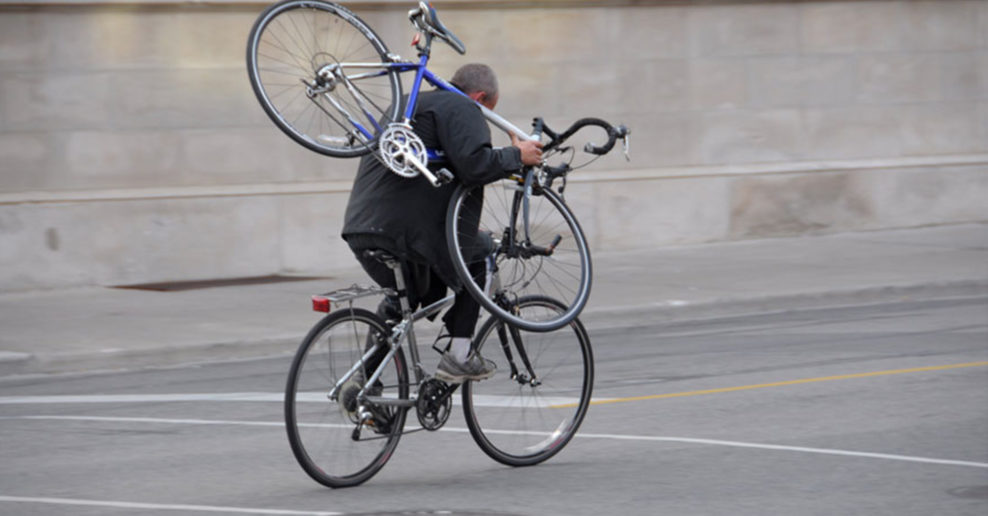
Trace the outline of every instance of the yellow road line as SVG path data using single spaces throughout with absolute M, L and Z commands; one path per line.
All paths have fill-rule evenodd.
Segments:
M 988 366 L 988 361 L 965 363 L 881 371 L 802 379 L 750 385 L 701 390 L 631 397 L 606 399 L 591 401 L 592 405 L 619 403 L 691 396 L 731 392 L 755 389 L 829 381 L 909 373 L 973 367 Z M 575 404 L 555 405 L 554 408 L 575 407 Z

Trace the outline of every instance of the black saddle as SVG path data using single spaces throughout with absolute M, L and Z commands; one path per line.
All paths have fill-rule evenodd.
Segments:
M 460 54 L 465 54 L 466 50 L 465 46 L 460 39 L 447 28 L 444 25 L 440 20 L 436 11 L 428 2 L 420 2 L 418 9 L 411 12 L 416 14 L 421 13 L 422 19 L 431 34 L 441 39 L 450 45 Z
M 401 260 L 394 254 L 382 249 L 369 249 L 364 251 L 363 250 L 363 255 L 368 258 L 378 261 L 387 265 L 390 264 L 398 264 Z

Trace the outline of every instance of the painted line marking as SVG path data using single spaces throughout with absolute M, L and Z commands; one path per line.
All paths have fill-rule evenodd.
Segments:
M 0 494 L 0 502 L 31 503 L 83 506 L 110 507 L 128 509 L 192 511 L 201 512 L 217 512 L 251 514 L 272 515 L 336 516 L 340 516 L 344 513 L 335 512 L 268 509 L 262 509 L 235 507 L 174 504 L 163 504 L 92 500 L 65 498 L 5 496 Z
M 662 436 L 611 434 L 577 433 L 575 438 L 654 442 L 668 442 L 797 452 L 829 455 L 902 461 L 909 462 L 984 468 L 988 468 L 988 463 L 924 457 L 833 449 L 709 439 Z M 18 416 L 0 417 L 6 420 L 55 420 L 165 424 L 218 425 L 275 427 L 284 428 L 284 422 L 217 420 L 146 418 L 130 417 L 66 416 L 31 416 Z M 542 432 L 511 430 L 486 430 L 487 434 L 549 436 L 552 432 Z M 469 433 L 468 428 L 444 427 L 439 431 L 457 433 Z M 350 428 L 350 425 L 319 424 L 302 425 L 312 427 L 341 428 Z
M 64 395 L 12 396 L 0 397 L 0 405 L 9 404 L 71 404 L 94 403 L 139 403 L 162 402 L 284 402 L 284 394 L 276 392 L 242 392 L 238 393 L 137 394 L 99 395 Z M 964 368 L 988 366 L 988 361 L 964 363 L 870 372 L 792 380 L 759 384 L 651 395 L 615 398 L 595 398 L 591 401 L 592 405 L 610 404 L 731 392 L 820 382 Z M 474 401 L 478 406 L 499 407 L 518 405 L 517 398 L 500 396 L 477 396 Z M 576 407 L 576 399 L 571 397 L 540 397 L 537 402 L 538 407 L 567 408 Z M 301 393 L 298 401 L 307 402 L 321 402 L 326 399 L 322 393 Z M 456 398 L 455 403 L 459 404 L 459 398 Z
M 708 439 L 652 436 L 637 436 L 614 434 L 584 434 L 578 433 L 576 437 L 604 439 L 673 442 L 760 449 L 801 452 L 806 453 L 892 460 L 922 463 L 963 466 L 981 468 L 988 468 L 988 463 L 933 458 L 846 450 L 756 443 Z
M 590 404 L 595 405 L 641 401 L 733 392 L 756 389 L 830 381 L 883 376 L 910 373 L 945 370 L 963 368 L 988 366 L 988 361 L 981 362 L 974 362 L 881 371 L 801 379 L 749 385 L 661 394 L 605 399 L 593 399 Z M 569 408 L 577 406 L 573 403 L 569 404 L 554 405 L 553 408 Z
M 284 402 L 284 393 L 243 392 L 241 393 L 202 393 L 180 394 L 130 394 L 108 395 L 53 395 L 0 397 L 0 405 L 47 404 L 125 403 L 184 402 Z M 542 396 L 535 398 L 524 398 L 513 396 L 478 395 L 474 397 L 474 405 L 488 407 L 516 407 L 523 408 L 563 406 L 577 403 L 576 397 Z M 326 401 L 325 393 L 308 392 L 299 394 L 298 401 L 306 403 L 321 403 Z M 459 406 L 461 397 L 456 396 L 453 403 Z
M 158 394 L 72 395 L 7 396 L 0 398 L 0 404 L 71 404 L 94 403 L 142 403 L 165 402 L 203 401 L 222 402 L 284 402 L 284 393 L 246 392 L 240 393 L 204 393 Z
M 0 420 L 77 421 L 100 422 L 131 423 L 166 424 L 193 425 L 218 425 L 241 426 L 256 426 L 284 428 L 285 423 L 281 421 L 276 422 L 256 421 L 186 419 L 174 419 L 139 417 L 118 417 L 84 416 L 42 415 L 24 415 L 22 416 L 0 416 Z M 302 425 L 307 426 L 342 427 L 345 425 Z M 350 424 L 345 426 L 350 429 Z

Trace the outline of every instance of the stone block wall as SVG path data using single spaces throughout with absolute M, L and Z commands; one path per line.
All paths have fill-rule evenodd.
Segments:
M 988 28 L 988 2 L 975 0 L 746 2 L 740 1 L 436 1 L 444 22 L 466 42 L 466 57 L 437 43 L 432 67 L 447 78 L 459 64 L 484 61 L 497 68 L 503 89 L 498 111 L 522 127 L 536 114 L 557 129 L 582 116 L 597 116 L 632 127 L 632 162 L 614 153 L 573 174 L 567 196 L 597 251 L 712 241 L 969 222 L 988 220 Z M 80 4 L 28 0 L 0 3 L 0 290 L 230 277 L 283 273 L 327 274 L 356 265 L 337 234 L 356 160 L 331 160 L 299 147 L 276 129 L 253 98 L 244 67 L 244 42 L 264 2 L 99 1 Z M 347 3 L 386 39 L 391 50 L 413 58 L 406 12 L 415 2 L 381 0 Z

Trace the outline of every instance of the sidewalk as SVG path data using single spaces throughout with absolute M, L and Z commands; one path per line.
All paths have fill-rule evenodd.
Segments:
M 678 321 L 833 306 L 857 305 L 918 299 L 988 296 L 988 223 L 927 228 L 658 248 L 647 251 L 594 254 L 594 285 L 590 301 L 581 318 L 591 331 Z M 94 287 L 64 290 L 0 294 L 0 376 L 164 366 L 211 360 L 224 360 L 293 353 L 300 339 L 321 315 L 310 310 L 309 295 L 368 281 L 357 268 L 339 276 L 317 281 L 296 281 L 247 286 L 233 286 L 166 292 Z

